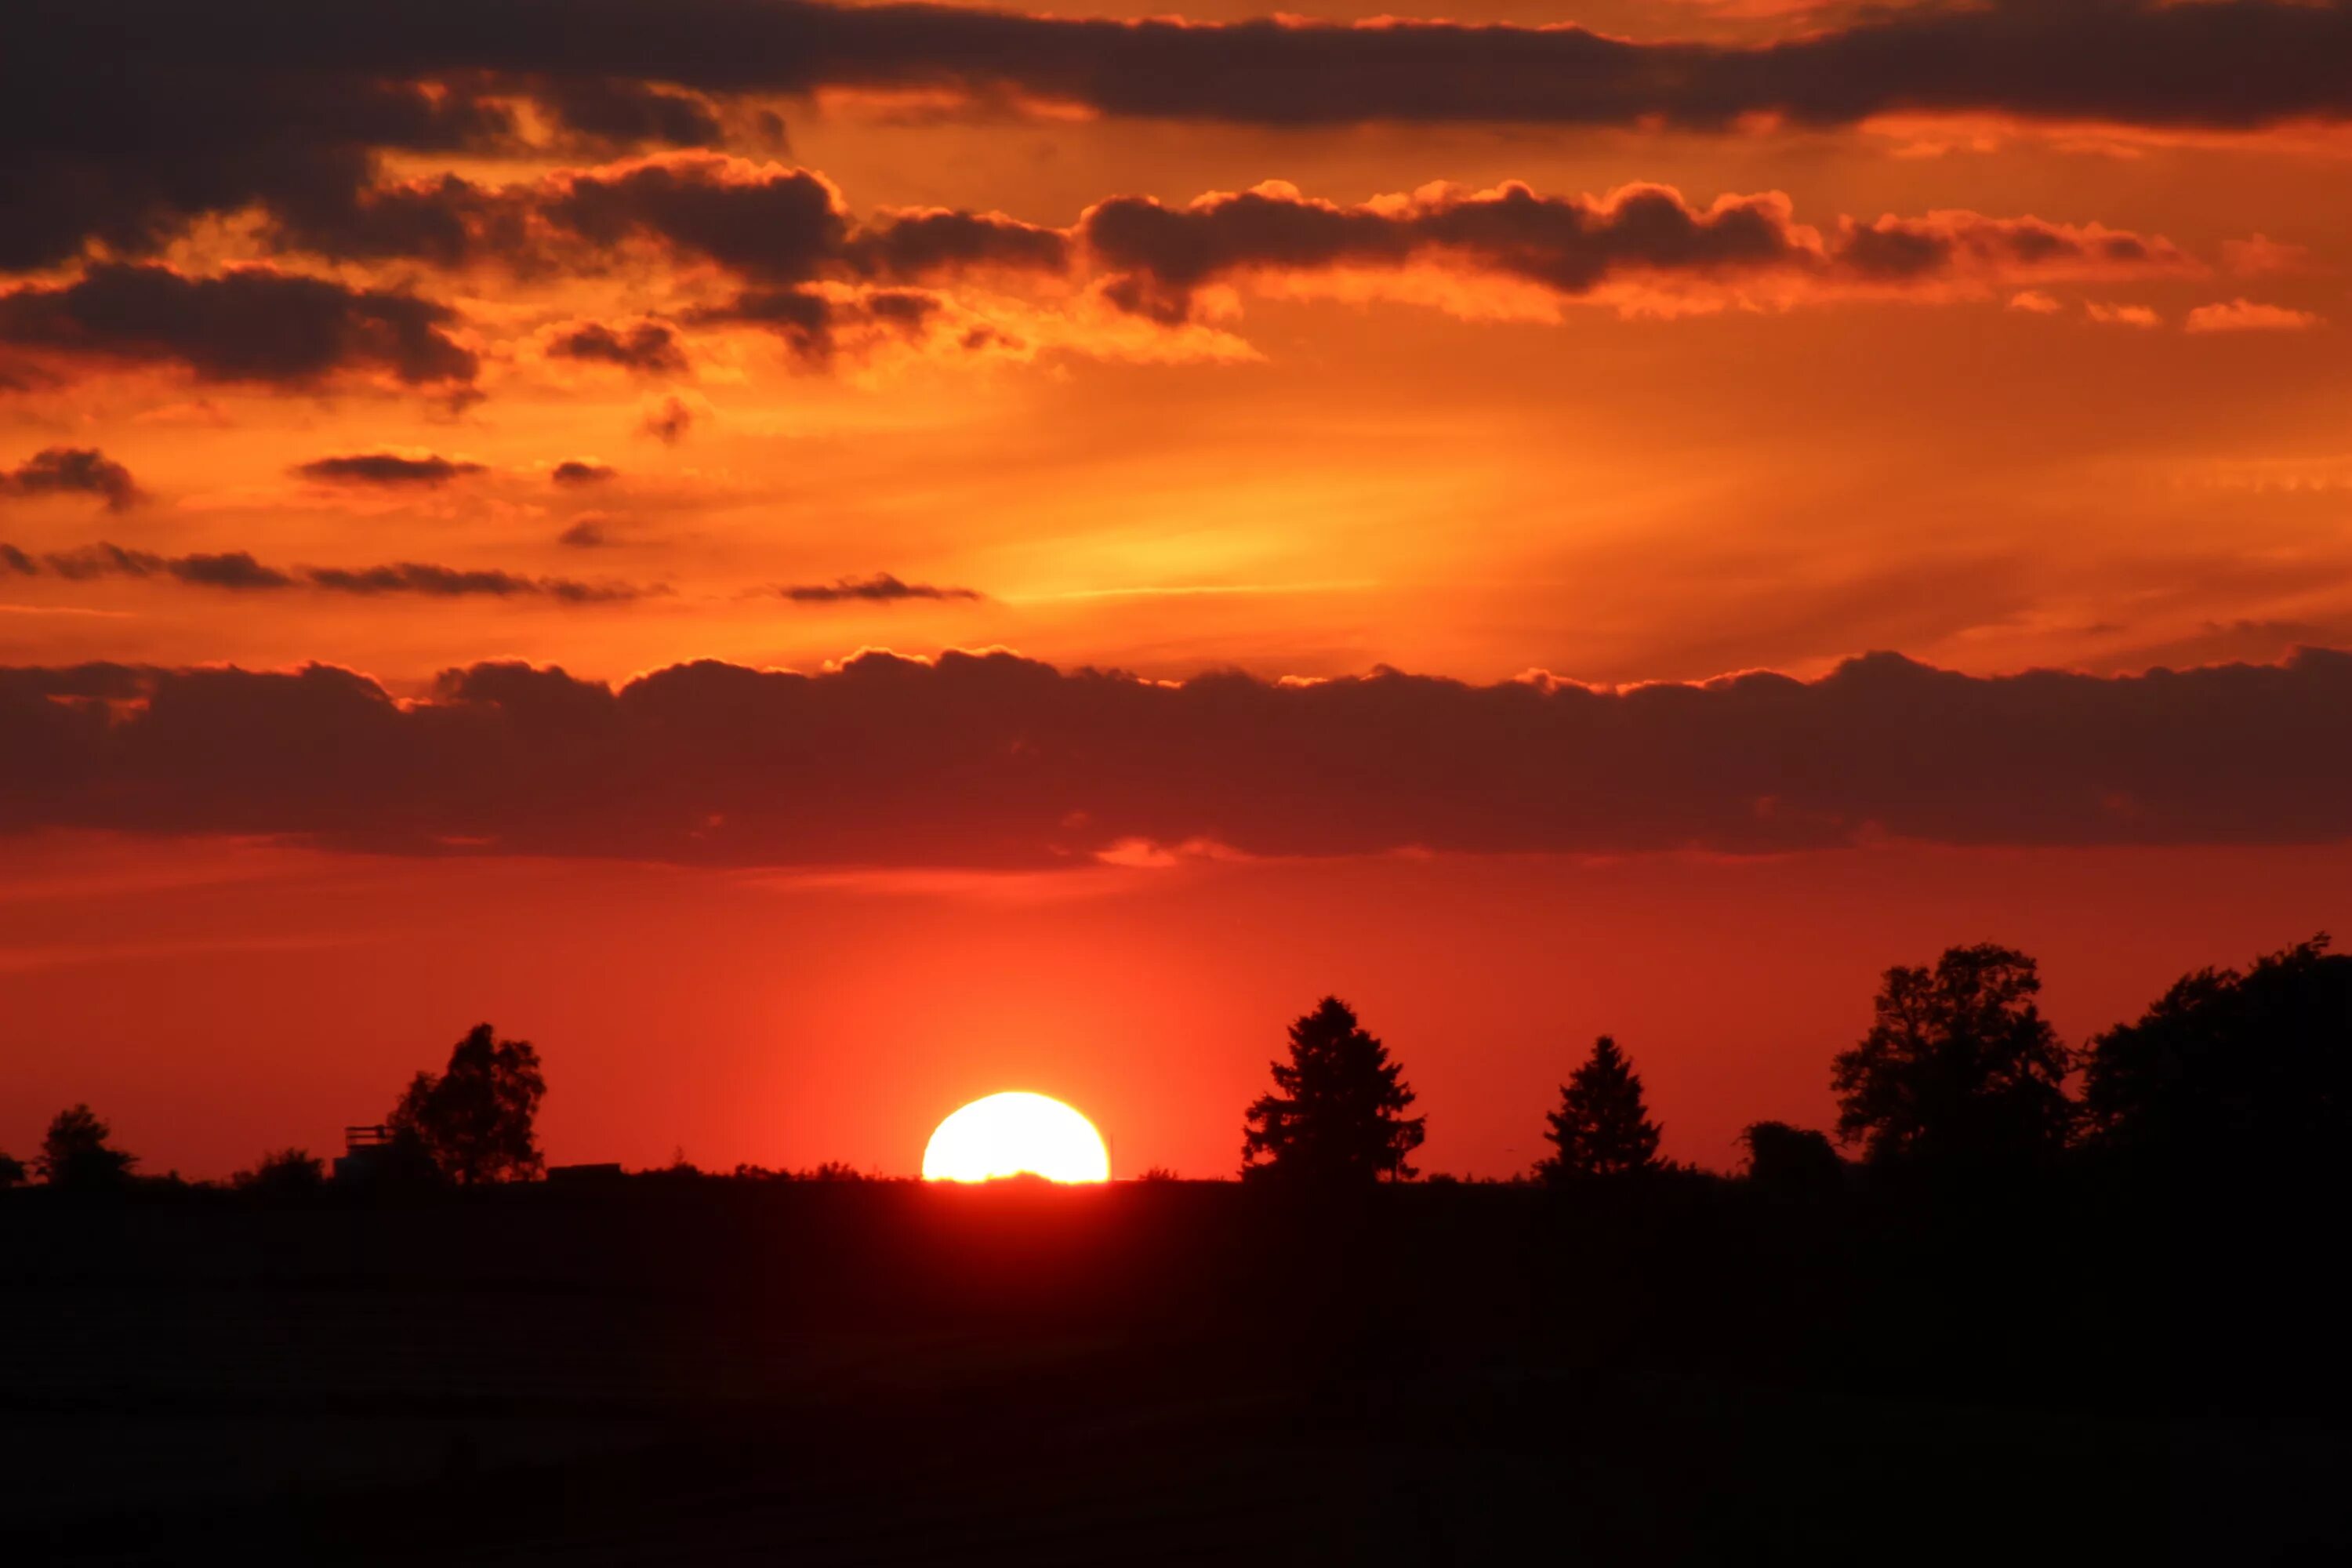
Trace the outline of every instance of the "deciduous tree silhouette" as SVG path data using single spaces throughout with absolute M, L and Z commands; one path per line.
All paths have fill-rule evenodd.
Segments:
M 1846 1165 L 1825 1133 L 1772 1120 L 1749 1124 L 1739 1136 L 1747 1153 L 1746 1175 L 1760 1187 L 1790 1194 L 1833 1190 L 1843 1182 Z
M 27 1174 L 24 1163 L 0 1151 L 0 1191 L 23 1184 Z
M 2135 1023 L 2114 1027 L 2093 1041 L 2085 1060 L 2084 1103 L 2095 1146 L 2224 1184 L 2259 1174 L 2284 1178 L 2336 1165 L 2352 1133 L 2352 956 L 2329 954 L 2324 934 L 2257 961 L 2250 972 L 2206 969 L 2181 978 Z
M 497 1039 L 490 1024 L 477 1025 L 454 1048 L 444 1074 L 417 1073 L 387 1121 L 396 1140 L 414 1137 L 446 1177 L 461 1184 L 530 1179 L 541 1173 L 544 1163 L 534 1140 L 535 1115 L 546 1089 L 538 1056 L 530 1042 Z
M 1647 1116 L 1641 1079 L 1612 1037 L 1600 1036 L 1586 1061 L 1575 1069 L 1561 1089 L 1561 1106 L 1547 1115 L 1546 1137 L 1556 1152 L 1538 1163 L 1535 1173 L 1547 1182 L 1559 1183 L 1591 1177 L 1617 1176 L 1655 1168 L 1661 1131 Z
M 1975 1168 L 2010 1166 L 2055 1156 L 2066 1142 L 2074 1110 L 2063 1087 L 2071 1057 L 2033 1001 L 2041 987 L 2035 960 L 2011 948 L 1985 944 L 1948 949 L 1934 968 L 1896 966 L 1886 971 L 1872 1028 L 1856 1046 L 1835 1058 L 1832 1082 L 1842 1106 L 1838 1130 L 1843 1142 L 1862 1141 L 1872 1163 Z
M 1270 1064 L 1276 1089 L 1255 1100 L 1246 1113 L 1243 1173 L 1245 1178 L 1272 1177 L 1321 1184 L 1407 1179 L 1415 1173 L 1406 1159 L 1423 1141 L 1425 1118 L 1405 1116 L 1415 1098 L 1383 1044 L 1360 1027 L 1353 1011 L 1335 996 L 1326 996 L 1315 1010 L 1298 1018 L 1289 1028 L 1289 1061 Z
M 61 1111 L 49 1123 L 36 1166 L 42 1179 L 55 1189 L 77 1191 L 116 1190 L 127 1184 L 137 1157 L 109 1145 L 112 1129 L 85 1104 Z

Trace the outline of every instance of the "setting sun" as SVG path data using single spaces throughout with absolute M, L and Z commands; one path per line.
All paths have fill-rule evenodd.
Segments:
M 927 1145 L 921 1168 L 924 1179 L 976 1182 L 1029 1173 L 1065 1184 L 1101 1182 L 1108 1179 L 1108 1154 L 1100 1135 L 1084 1115 L 1060 1101 L 1031 1092 L 1011 1091 L 991 1095 L 957 1110 L 938 1126 Z

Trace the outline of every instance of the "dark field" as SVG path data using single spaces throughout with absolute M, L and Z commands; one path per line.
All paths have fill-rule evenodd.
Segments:
M 893 1183 L 745 1183 L 639 1177 L 603 1190 L 530 1188 L 371 1203 L 331 1193 L 276 1206 L 220 1193 L 161 1194 L 79 1207 L 29 1191 L 0 1204 L 0 1562 L 898 1563 L 2097 1562 L 2351 1562 L 2338 1316 L 2321 1239 L 2273 1226 L 2128 1223 L 2082 1197 L 2062 1213 L 1878 1215 L 1858 1201 L 1827 1212 L 1700 1177 L 1571 1201 L 1537 1189 L 1427 1184 L 1320 1202 L 1219 1183 L 943 1189 Z

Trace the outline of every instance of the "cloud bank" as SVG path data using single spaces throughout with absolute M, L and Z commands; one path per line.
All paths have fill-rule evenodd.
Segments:
M 2249 128 L 2352 116 L 2352 7 L 2338 0 L 2012 0 L 1859 8 L 1850 19 L 1756 46 L 1615 39 L 1578 27 L 1416 20 L 1110 21 L 933 4 L 828 5 L 799 0 L 16 0 L 0 76 L 0 270 L 53 266 L 97 242 L 120 258 L 151 254 L 194 217 L 260 205 L 292 232 L 450 251 L 466 237 L 434 203 L 362 204 L 385 153 L 459 155 L 530 151 L 526 121 L 544 121 L 556 147 L 574 150 L 732 145 L 773 129 L 763 100 L 838 88 L 961 95 L 978 114 L 1028 101 L 1072 106 L 1097 115 L 1293 127 L 1393 121 L 1726 129 L 1759 115 L 1812 127 L 1849 125 L 1878 114 L 1938 112 L 2165 127 Z M 907 230 L 899 267 L 929 245 L 959 243 L 951 224 Z
M 1874 654 L 1810 683 L 1770 674 L 1607 691 L 1546 679 L 1483 686 L 1391 673 L 1305 684 L 1216 672 L 1175 684 L 1048 666 L 1008 654 L 949 654 L 930 662 L 871 652 L 814 676 L 704 662 L 667 668 L 614 689 L 554 669 L 492 663 L 446 672 L 425 700 L 402 704 L 361 674 L 319 666 L 290 673 L 91 666 L 0 670 L 0 827 L 262 834 L 397 853 L 488 851 L 754 865 L 1059 867 L 1151 845 L 1212 843 L 1247 856 L 1323 856 L 1391 852 L 1761 853 L 1850 845 L 1885 836 L 1950 844 L 2052 846 L 2322 841 L 2352 835 L 2352 654 L 2305 649 L 2283 666 L 2228 666 L 2116 679 L 2053 672 L 1978 679 Z

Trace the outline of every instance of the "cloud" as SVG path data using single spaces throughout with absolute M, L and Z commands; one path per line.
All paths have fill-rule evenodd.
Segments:
M 912 600 L 944 601 L 978 600 L 985 596 L 971 588 L 906 583 L 889 574 L 882 573 L 865 577 L 842 577 L 829 584 L 790 584 L 775 590 L 782 597 L 797 603 L 824 604 L 849 602 L 892 603 Z
M 1484 686 L 1394 673 L 1297 684 L 1220 672 L 1174 683 L 1046 666 L 1006 653 L 943 655 L 932 662 L 869 652 L 814 676 L 705 662 L 671 668 L 613 689 L 553 669 L 493 663 L 444 673 L 426 700 L 402 704 L 363 676 L 316 665 L 294 673 L 204 668 L 105 674 L 109 690 L 135 683 L 140 701 L 66 697 L 84 677 L 51 670 L 0 670 L 0 794 L 10 826 L 275 834 L 383 850 L 478 850 L 771 865 L 1077 867 L 1137 846 L 1216 845 L 1239 854 L 1782 852 L 1900 838 L 1970 846 L 2317 842 L 2352 835 L 2351 655 L 2306 649 L 2279 667 L 2237 665 L 2113 679 L 2050 671 L 1978 679 L 1874 654 L 1811 682 L 1759 673 L 1708 683 L 1599 689 L 1542 678 Z
M 564 486 L 577 486 L 604 482 L 615 477 L 617 471 L 608 465 L 587 459 L 569 459 L 559 462 L 550 472 L 551 482 Z
M 414 595 L 443 598 L 484 595 L 501 597 L 544 595 L 564 603 L 582 604 L 625 602 L 662 592 L 625 584 L 581 582 L 563 578 L 527 577 L 498 570 L 466 570 L 428 563 L 399 563 L 362 569 L 307 568 L 304 575 L 318 588 L 362 595 Z
M 914 342 L 955 313 L 943 296 L 923 289 L 895 288 L 834 292 L 815 286 L 791 289 L 748 290 L 725 303 L 695 310 L 688 318 L 698 326 L 751 326 L 775 335 L 805 366 L 826 367 L 850 345 L 868 350 L 886 342 Z M 961 349 L 985 349 L 1010 341 L 985 324 L 973 324 L 957 342 Z
M 561 173 L 529 196 L 549 222 L 598 247 L 611 247 L 631 238 L 649 238 L 716 262 L 741 278 L 783 286 L 815 279 L 841 254 L 850 226 L 836 191 L 825 178 L 809 171 L 707 153 L 685 153 L 605 168 Z
M 643 411 L 637 426 L 638 432 L 672 447 L 681 442 L 707 411 L 707 405 L 698 405 L 677 395 L 669 395 L 647 405 Z
M 2092 300 L 2084 303 L 2084 309 L 2087 319 L 2098 324 L 2118 325 L 2144 329 L 2159 328 L 2163 320 L 2154 309 L 2146 306 L 2112 303 Z
M 594 514 L 589 514 L 577 519 L 558 536 L 557 543 L 574 548 L 599 548 L 611 542 L 603 517 Z
M 299 478 L 325 483 L 383 486 L 440 486 L 454 479 L 486 472 L 486 466 L 478 462 L 450 459 L 437 455 L 407 456 L 394 451 L 330 456 L 300 463 L 290 470 Z
M 373 374 L 409 386 L 470 386 L 478 369 L 477 356 L 450 335 L 457 319 L 450 308 L 402 291 L 361 288 L 261 267 L 239 268 L 214 277 L 189 275 L 161 264 L 98 264 L 69 284 L 30 284 L 0 293 L 0 343 L 100 362 L 177 366 L 201 380 L 311 388 L 345 371 Z
M 620 331 L 601 322 L 587 322 L 562 331 L 549 342 L 546 352 L 552 357 L 614 365 L 636 374 L 653 375 L 683 375 L 689 367 L 675 331 L 664 322 L 640 321 Z
M 2321 316 L 2303 310 L 2257 302 L 2242 298 L 2226 302 L 2208 304 L 2193 309 L 2185 320 L 2185 331 L 2196 333 L 2255 331 L 2303 331 L 2324 324 Z
M 1667 185 L 1631 184 L 1601 198 L 1545 195 L 1517 181 L 1479 192 L 1441 184 L 1351 206 L 1308 197 L 1286 183 L 1271 182 L 1240 194 L 1213 194 L 1175 208 L 1148 197 L 1120 196 L 1087 209 L 1076 230 L 1087 255 L 1108 278 L 1105 296 L 1120 308 L 1171 323 L 1190 319 L 1198 289 L 1234 279 L 1265 282 L 1324 278 L 1400 276 L 1421 270 L 1495 279 L 1564 297 L 1585 297 L 1617 280 L 1780 279 L 1816 289 L 1858 290 L 2009 283 L 2036 278 L 2127 276 L 2193 270 L 2194 262 L 2167 240 L 2121 231 L 1957 211 L 1840 224 L 1829 234 L 1797 222 L 1788 200 L 1778 194 L 1726 196 L 1701 207 Z
M 975 214 L 940 208 L 898 210 L 856 231 L 843 246 L 849 268 L 860 276 L 919 281 L 989 268 L 1051 274 L 1066 271 L 1069 264 L 1069 238 L 1063 232 L 1022 222 L 995 212 Z
M 95 448 L 52 447 L 42 449 L 13 469 L 0 469 L 0 496 L 30 497 L 56 494 L 84 494 L 102 498 L 110 510 L 124 510 L 139 499 L 140 493 L 128 468 Z
M 667 587 L 522 575 L 499 570 L 455 568 L 431 563 L 397 563 L 362 568 L 304 566 L 283 569 L 264 564 L 247 552 L 169 556 L 103 543 L 36 555 L 12 544 L 0 543 L 0 573 L 26 576 L 50 575 L 75 582 L 104 578 L 163 579 L 193 586 L 236 592 L 271 591 L 305 587 L 317 591 L 362 596 L 409 595 L 440 598 L 486 596 L 500 598 L 541 597 L 565 604 L 614 604 L 668 595 Z

